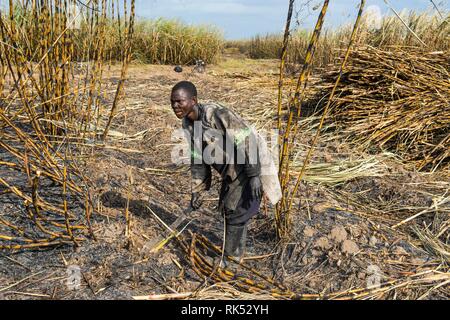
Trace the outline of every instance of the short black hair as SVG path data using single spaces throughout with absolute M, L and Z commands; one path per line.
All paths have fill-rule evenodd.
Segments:
M 180 81 L 182 82 L 178 82 L 172 89 L 172 92 L 182 89 L 189 93 L 191 97 L 197 97 L 197 90 L 195 86 L 192 82 L 186 81 Z

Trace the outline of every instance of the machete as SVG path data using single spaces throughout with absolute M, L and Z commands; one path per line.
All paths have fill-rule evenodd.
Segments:
M 146 246 L 150 248 L 150 252 L 153 253 L 157 252 L 160 249 L 171 239 L 179 234 L 178 228 L 184 221 L 188 219 L 190 214 L 195 211 L 191 206 L 185 210 L 183 212 L 173 223 L 168 226 L 158 217 L 158 220 L 169 230 L 170 234 L 168 237 L 163 237 L 165 236 L 160 235 L 150 240 L 146 245 Z M 181 229 L 183 230 L 191 221 L 190 221 Z

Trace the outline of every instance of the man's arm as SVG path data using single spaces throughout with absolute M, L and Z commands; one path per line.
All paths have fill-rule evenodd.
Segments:
M 191 150 L 190 151 L 191 186 L 191 192 L 192 196 L 191 201 L 191 207 L 195 210 L 199 208 L 201 204 L 199 200 L 199 193 L 206 190 L 206 191 L 210 189 L 212 176 L 211 171 L 211 167 L 203 161 L 202 152 L 202 142 L 197 140 L 197 144 L 195 143 L 192 128 L 186 119 L 183 119 L 183 129 L 185 129 L 186 137 L 187 141 L 189 141 Z
M 191 192 L 194 193 L 198 193 L 202 191 L 207 191 L 210 189 L 211 185 L 211 176 L 212 178 L 211 170 L 211 166 L 203 163 L 201 164 L 191 164 L 191 174 L 192 178 L 191 183 Z
M 191 159 L 191 195 L 192 193 L 191 201 L 191 205 L 192 209 L 196 210 L 200 208 L 201 204 L 199 197 L 200 192 L 209 190 L 211 186 L 212 175 L 211 172 L 211 166 L 207 164 L 202 160 L 201 163 L 195 162 L 195 158 L 199 156 L 194 150 L 193 148 Z

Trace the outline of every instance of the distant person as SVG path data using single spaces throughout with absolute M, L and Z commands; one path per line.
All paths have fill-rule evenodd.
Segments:
M 192 83 L 187 81 L 181 81 L 172 88 L 171 97 L 171 106 L 177 118 L 182 119 L 182 125 L 189 137 L 191 144 L 191 172 L 192 176 L 191 189 L 192 195 L 190 205 L 193 210 L 199 209 L 201 205 L 199 198 L 200 192 L 210 190 L 212 176 L 211 167 L 221 174 L 222 182 L 219 199 L 219 211 L 225 216 L 225 237 L 224 254 L 241 260 L 245 249 L 248 221 L 259 213 L 262 194 L 261 165 L 261 156 L 258 151 L 258 138 L 256 133 L 241 117 L 231 110 L 217 103 L 202 104 L 198 102 L 196 86 Z M 216 150 L 208 157 L 206 150 Z M 274 179 L 279 188 L 278 178 Z
M 200 73 L 204 73 L 205 71 L 206 63 L 202 60 L 200 59 L 196 59 L 195 61 L 195 65 L 193 69 L 193 71 Z

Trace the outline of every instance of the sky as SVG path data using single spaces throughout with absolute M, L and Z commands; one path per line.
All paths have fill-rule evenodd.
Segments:
M 288 0 L 136 0 L 136 13 L 138 17 L 153 18 L 161 17 L 170 18 L 176 18 L 186 23 L 193 24 L 210 24 L 215 25 L 222 30 L 225 38 L 230 40 L 249 38 L 257 34 L 278 33 L 283 31 L 287 13 Z M 325 28 L 334 28 L 342 24 L 352 23 L 355 19 L 360 1 L 356 0 L 331 0 L 325 19 Z M 302 28 L 313 28 L 323 1 L 317 0 L 297 0 L 296 11 L 299 11 L 298 19 Z M 398 12 L 404 9 L 412 9 L 418 12 L 432 12 L 434 8 L 430 0 L 389 0 L 390 5 Z M 366 0 L 366 8 L 377 15 L 382 15 L 390 13 L 390 9 L 383 0 Z M 433 0 L 443 12 L 449 12 L 449 0 Z M 309 2 L 309 6 L 303 6 L 299 4 Z
M 213 25 L 219 28 L 227 40 L 248 39 L 258 34 L 263 35 L 270 33 L 282 33 L 284 30 L 289 0 L 136 0 L 136 16 L 143 18 L 157 18 L 161 17 L 174 19 L 178 19 L 189 24 L 200 24 Z M 343 24 L 352 24 L 356 17 L 360 0 L 331 0 L 325 19 L 324 28 L 335 28 Z M 293 25 L 308 29 L 313 28 L 324 0 L 296 0 Z M 414 10 L 418 12 L 436 12 L 430 0 L 386 0 L 397 12 L 404 10 Z M 366 12 L 371 11 L 373 16 L 380 18 L 384 15 L 392 13 L 384 0 L 366 0 Z M 450 12 L 450 0 L 433 0 L 443 14 Z M 0 0 L 0 10 L 6 9 L 8 0 Z M 90 0 L 79 0 L 86 3 Z M 306 3 L 310 5 L 302 5 Z

